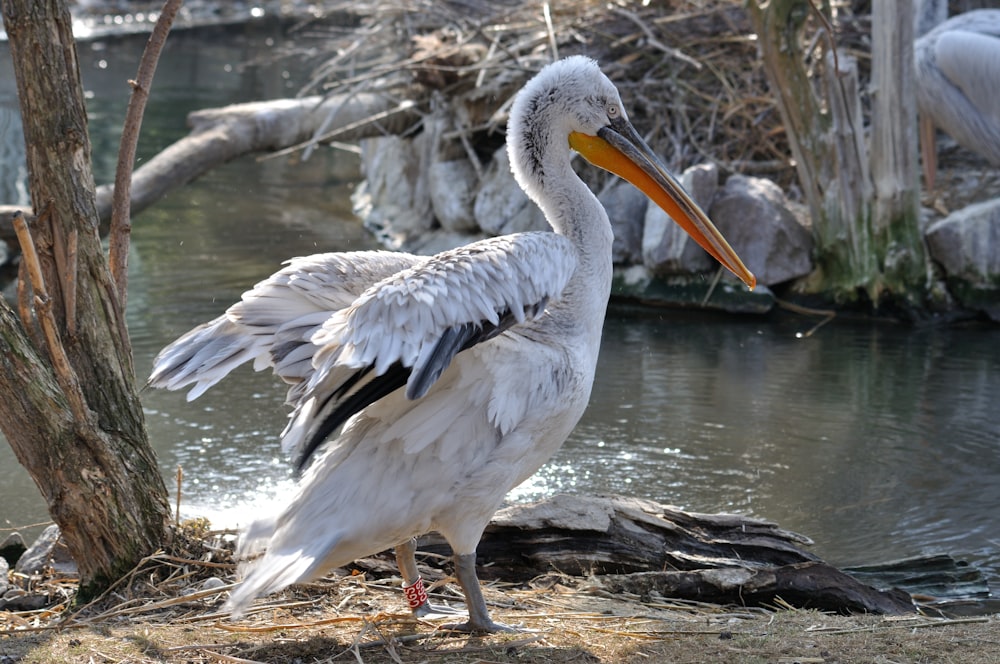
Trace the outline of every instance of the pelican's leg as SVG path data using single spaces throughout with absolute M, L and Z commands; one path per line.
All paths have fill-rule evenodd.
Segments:
M 455 555 L 454 560 L 456 577 L 465 595 L 469 618 L 466 623 L 454 625 L 446 625 L 445 629 L 467 632 L 491 633 L 501 631 L 518 631 L 514 628 L 500 623 L 493 622 L 489 614 L 475 568 L 476 554 L 474 552 L 469 554 Z
M 919 122 L 919 141 L 925 185 L 927 190 L 933 190 L 936 178 L 937 162 L 936 131 L 933 121 L 926 117 L 922 117 Z
M 395 546 L 395 555 L 397 564 L 403 580 L 403 589 L 410 609 L 415 617 L 420 618 L 449 617 L 453 618 L 457 615 L 464 615 L 463 612 L 444 605 L 435 605 L 430 603 L 423 585 L 423 581 L 419 574 L 415 560 L 416 544 L 412 538 Z

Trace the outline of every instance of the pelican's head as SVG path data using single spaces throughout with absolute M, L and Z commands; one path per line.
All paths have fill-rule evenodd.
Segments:
M 513 102 L 508 123 L 508 149 L 512 170 L 518 182 L 531 198 L 538 202 L 549 171 L 569 168 L 569 148 L 575 150 L 593 164 L 626 179 L 646 194 L 707 251 L 751 288 L 755 286 L 755 278 L 704 213 L 666 169 L 630 123 L 617 89 L 592 59 L 582 56 L 573 56 L 548 65 L 525 85 Z

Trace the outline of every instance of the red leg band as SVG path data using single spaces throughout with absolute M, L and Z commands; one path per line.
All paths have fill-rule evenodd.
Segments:
M 428 596 L 423 584 L 422 578 L 418 576 L 415 582 L 409 586 L 403 586 L 403 590 L 407 600 L 409 608 L 413 611 L 428 601 Z

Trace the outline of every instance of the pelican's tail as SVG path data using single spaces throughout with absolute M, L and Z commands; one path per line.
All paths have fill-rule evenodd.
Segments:
M 295 583 L 308 581 L 322 574 L 326 570 L 322 566 L 326 553 L 334 548 L 343 535 L 340 531 L 326 532 L 317 532 L 314 538 L 310 539 L 307 548 L 274 546 L 265 552 L 264 548 L 271 542 L 275 533 L 277 521 L 273 518 L 258 521 L 252 524 L 241 537 L 236 554 L 241 561 L 239 572 L 243 579 L 231 593 L 225 608 L 232 612 L 232 620 L 240 619 L 255 598 L 279 591 Z

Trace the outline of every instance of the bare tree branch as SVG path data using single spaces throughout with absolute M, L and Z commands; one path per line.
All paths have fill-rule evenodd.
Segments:
M 173 21 L 183 0 L 166 0 L 142 56 L 136 79 L 130 82 L 132 92 L 125 119 L 117 163 L 112 208 L 109 255 L 110 267 L 122 310 L 125 309 L 127 298 L 127 273 L 129 241 L 131 229 L 131 175 L 144 111 L 158 60 Z

